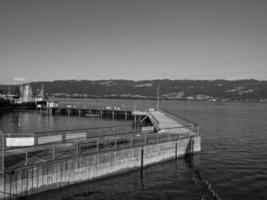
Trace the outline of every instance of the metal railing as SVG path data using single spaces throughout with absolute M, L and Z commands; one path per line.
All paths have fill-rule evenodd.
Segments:
M 183 126 L 189 129 L 193 132 L 199 135 L 199 124 L 197 123 L 182 117 L 176 114 L 169 112 L 171 111 L 162 110 L 162 109 L 159 111 L 165 114 L 169 117 L 178 122 Z
M 61 141 L 51 142 L 44 144 L 36 144 L 32 146 L 28 147 L 5 147 L 5 169 L 12 169 L 19 168 L 23 166 L 39 164 L 50 161 L 65 159 L 90 154 L 121 149 L 143 146 L 150 144 L 159 143 L 180 139 L 187 137 L 191 137 L 192 130 L 182 127 L 171 127 L 157 132 L 151 131 L 140 131 L 142 130 L 128 132 L 118 133 L 104 134 L 100 134 L 96 136 L 88 136 L 84 138 L 74 139 L 66 139 Z
M 159 121 L 151 114 L 149 110 L 146 112 L 146 113 L 154 126 L 157 131 L 159 130 Z

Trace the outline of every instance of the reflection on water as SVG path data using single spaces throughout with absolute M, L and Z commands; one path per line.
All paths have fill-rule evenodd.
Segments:
M 45 199 L 52 198 L 56 200 L 59 199 L 70 200 L 93 199 L 91 200 L 112 199 L 153 199 L 157 200 L 168 199 L 183 199 L 200 200 L 205 191 L 200 184 L 196 184 L 193 178 L 194 174 L 193 170 L 188 167 L 188 160 L 178 159 L 144 168 L 142 174 L 140 169 L 114 177 L 96 181 L 89 182 L 53 191 L 53 193 L 47 193 L 38 195 L 32 198 Z M 198 154 L 191 158 L 190 165 L 197 168 L 199 163 L 200 155 Z
M 67 129 L 87 128 L 107 126 L 130 126 L 132 122 L 128 121 L 118 120 L 114 120 L 98 118 L 83 117 L 75 116 L 69 116 L 55 115 L 57 116 L 48 115 L 46 112 L 28 111 L 26 112 L 0 112 L 0 130 L 6 133 L 29 133 L 41 131 L 47 131 Z

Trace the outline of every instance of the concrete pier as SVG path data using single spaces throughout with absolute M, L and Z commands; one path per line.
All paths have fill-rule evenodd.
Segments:
M 163 113 L 157 111 L 149 112 L 150 118 L 153 118 L 153 124 L 158 127 L 153 129 L 147 128 L 143 130 L 147 131 L 127 132 L 127 128 L 124 133 L 117 134 L 113 133 L 107 135 L 91 137 L 86 131 L 81 131 L 73 133 L 59 133 L 51 135 L 34 135 L 22 138 L 29 140 L 33 137 L 33 147 L 24 147 L 19 149 L 19 151 L 25 151 L 27 159 L 28 153 L 35 156 L 42 155 L 44 151 L 48 154 L 52 152 L 52 157 L 46 156 L 42 157 L 42 161 L 30 163 L 24 163 L 27 165 L 11 165 L 1 170 L 0 177 L 1 184 L 0 189 L 0 199 L 14 199 L 31 195 L 67 186 L 116 174 L 143 167 L 167 160 L 184 156 L 188 154 L 193 154 L 201 151 L 201 140 L 199 134 L 190 127 L 185 127 L 181 124 L 177 123 L 169 118 Z M 13 140 L 1 133 L 2 151 L 1 163 L 4 163 L 6 156 L 11 156 L 16 155 L 16 147 L 9 148 L 7 141 Z M 57 156 L 55 149 L 61 149 L 63 152 L 73 150 L 74 153 L 62 158 Z

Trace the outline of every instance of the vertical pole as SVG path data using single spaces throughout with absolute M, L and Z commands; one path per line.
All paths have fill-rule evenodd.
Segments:
M 79 153 L 79 142 L 80 141 L 76 140 L 76 154 L 78 157 Z
M 143 161 L 144 157 L 144 149 L 142 147 L 141 152 L 141 170 L 143 170 L 144 160 Z
M 25 165 L 28 165 L 28 152 L 26 150 L 25 157 Z
M 145 141 L 146 142 L 144 142 L 146 146 L 147 141 L 146 134 L 147 133 L 144 133 L 145 139 L 144 137 Z
M 1 161 L 0 171 L 4 172 L 5 168 L 5 138 L 3 132 L 0 131 L 0 146 L 1 144 L 0 148 L 1 146 L 0 153 L 0 160 L 1 158 L 0 163 Z
M 9 192 L 9 198 L 12 199 L 12 190 L 11 192 L 12 188 L 11 187 L 12 183 L 11 180 L 12 182 L 11 172 L 9 175 L 9 188 L 10 186 L 9 190 L 10 194 Z
M 51 159 L 55 160 L 55 146 L 53 142 L 52 147 L 52 156 L 53 158 Z
M 125 111 L 125 122 L 127 119 L 127 111 Z
M 133 145 L 133 134 L 131 132 L 131 148 Z
M 114 141 L 115 151 L 117 147 L 116 135 L 114 135 Z
M 159 109 L 159 84 L 157 87 L 157 112 Z
M 170 142 L 170 129 L 169 131 L 169 137 L 168 138 Z
M 175 161 L 177 158 L 177 141 L 175 144 Z
M 95 142 L 97 142 L 96 147 L 97 145 L 96 149 L 97 147 L 97 152 L 99 152 L 99 137 L 97 137 L 97 141 Z
M 195 154 L 194 153 L 194 139 L 191 139 L 191 155 Z

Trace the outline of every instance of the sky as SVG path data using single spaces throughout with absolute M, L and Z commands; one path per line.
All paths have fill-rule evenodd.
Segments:
M 16 84 L 24 82 L 78 79 L 94 80 L 105 79 L 127 79 L 134 80 L 157 79 L 226 79 L 230 80 L 241 79 L 250 79 L 267 80 L 267 0 L 132 0 L 83 0 L 61 0 L 30 0 L 19 1 L 9 0 L 0 0 L 0 84 Z

